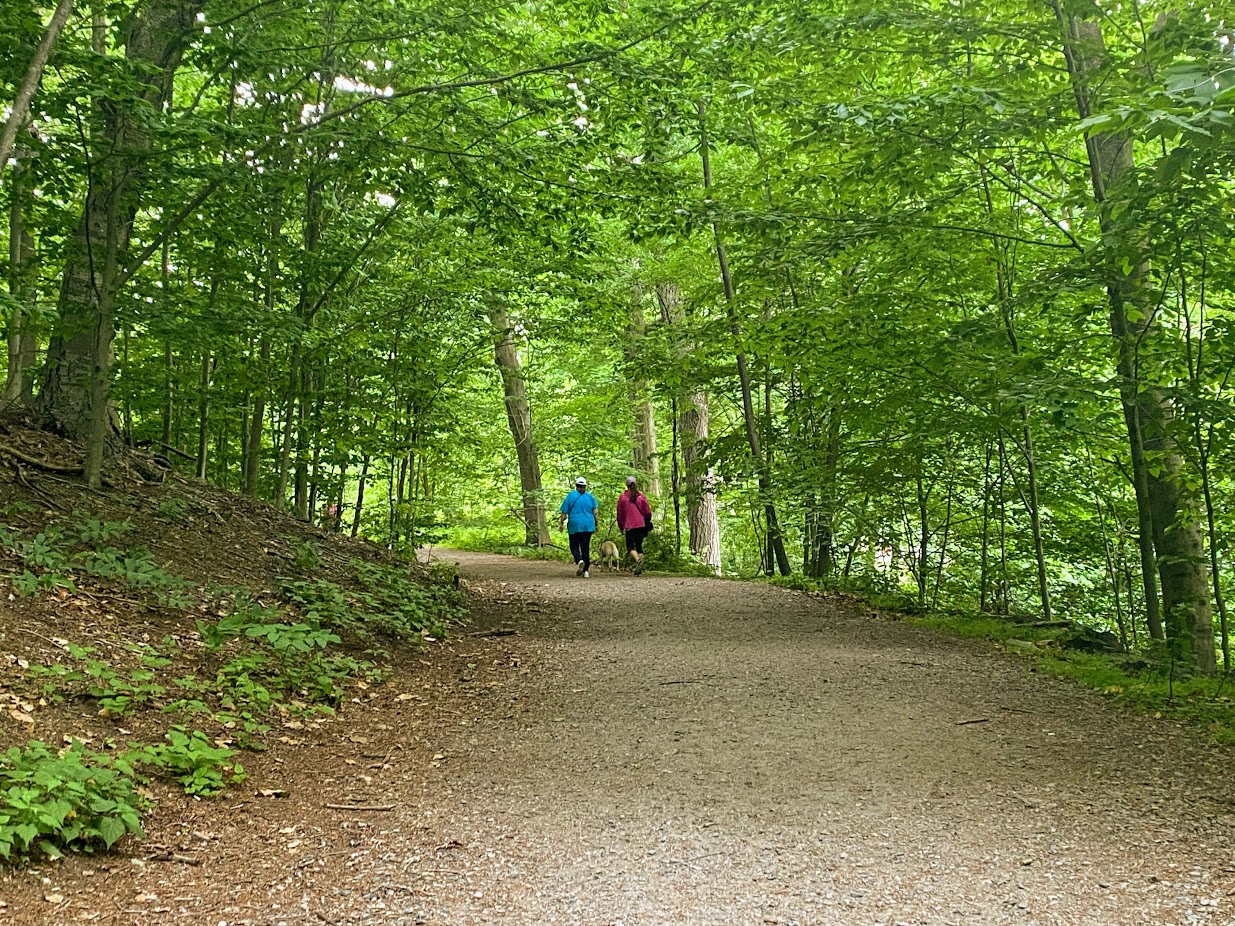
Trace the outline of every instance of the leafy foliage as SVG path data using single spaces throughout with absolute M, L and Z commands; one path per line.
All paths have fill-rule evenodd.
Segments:
M 152 767 L 165 773 L 179 782 L 187 794 L 205 796 L 217 795 L 229 785 L 245 780 L 244 768 L 235 759 L 235 751 L 229 747 L 214 745 L 201 730 L 188 730 L 182 726 L 174 726 L 165 735 L 165 743 L 132 748 L 126 754 L 126 759 L 135 765 Z
M 93 752 L 77 741 L 55 753 L 45 743 L 35 740 L 22 747 L 13 746 L 0 757 L 0 857 L 9 862 L 20 862 L 33 857 L 59 858 L 66 851 L 88 851 L 110 847 L 126 834 L 143 835 L 139 819 L 148 802 L 137 791 L 137 778 L 129 759 Z

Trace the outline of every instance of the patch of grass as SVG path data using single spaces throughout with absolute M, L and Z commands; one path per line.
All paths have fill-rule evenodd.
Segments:
M 1039 670 L 1060 678 L 1066 678 L 1096 690 L 1107 697 L 1159 718 L 1164 717 L 1203 728 L 1214 742 L 1235 745 L 1235 683 L 1228 684 L 1229 679 L 1208 677 L 1172 678 L 1169 667 L 1161 666 L 1145 671 L 1131 671 L 1120 666 L 1115 657 L 1048 650 L 1037 661 Z
M 959 612 L 936 612 L 908 618 L 916 625 L 957 636 L 1003 642 L 1010 640 L 1023 640 L 1033 642 L 1050 639 L 1051 634 L 1038 628 L 1012 622 L 988 615 L 966 614 Z
M 525 533 L 522 526 L 513 522 L 507 525 L 495 525 L 486 522 L 482 524 L 468 525 L 456 525 L 446 534 L 443 542 L 452 549 L 476 552 L 498 553 L 523 544 L 525 539 Z

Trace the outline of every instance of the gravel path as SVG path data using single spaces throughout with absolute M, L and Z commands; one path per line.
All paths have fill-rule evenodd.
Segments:
M 105 890 L 78 860 L 58 868 L 45 887 L 69 899 L 54 922 L 479 926 L 743 926 L 747 924 L 1095 924 L 1235 924 L 1231 752 L 1205 746 L 1197 732 L 1114 711 L 1098 696 L 1027 672 L 1027 663 L 977 644 L 937 637 L 860 608 L 757 584 L 622 574 L 577 579 L 568 565 L 451 553 L 480 602 L 476 626 L 439 656 L 405 668 L 387 688 L 320 731 L 317 743 L 256 767 L 252 785 L 289 790 L 287 800 L 253 798 L 229 807 L 191 802 L 163 809 L 162 828 L 213 839 L 200 867 L 121 863 L 106 870 Z

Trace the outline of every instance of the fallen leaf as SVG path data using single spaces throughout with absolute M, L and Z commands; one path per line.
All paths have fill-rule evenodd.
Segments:
M 49 903 L 56 905 L 62 904 L 65 899 L 64 895 L 57 893 L 47 894 L 44 899 Z
M 8 713 L 11 718 L 20 723 L 32 726 L 34 723 L 34 718 L 28 713 L 22 711 L 15 707 L 9 709 Z

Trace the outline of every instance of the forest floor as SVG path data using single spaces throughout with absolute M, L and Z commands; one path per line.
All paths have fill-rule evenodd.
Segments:
M 567 565 L 440 550 L 437 556 L 460 563 L 473 615 L 446 643 L 399 655 L 388 683 L 358 693 L 335 718 L 283 732 L 266 752 L 245 756 L 249 779 L 213 801 L 162 792 L 143 841 L 125 840 L 113 854 L 75 857 L 0 874 L 0 923 L 46 926 L 77 924 L 333 924 L 337 926 L 663 926 L 974 924 L 1230 924 L 1235 922 L 1235 806 L 1230 789 L 1231 749 L 1206 745 L 1201 731 L 1117 710 L 1095 694 L 1030 672 L 1028 663 L 985 644 L 936 636 L 848 599 L 818 597 L 754 583 L 598 571 L 584 581 Z M 159 555 L 187 573 L 259 583 L 286 567 L 287 548 L 300 536 L 318 539 L 327 565 L 356 547 L 258 505 L 193 484 L 88 494 L 27 472 L 48 500 L 67 506 L 66 494 L 127 510 Z M 0 604 L 0 650 L 33 661 L 57 636 L 158 633 L 151 615 L 62 605 L 37 611 L 23 599 Z M 35 710 L 39 736 L 107 734 L 93 712 Z M 187 527 L 160 535 L 145 516 L 172 490 L 197 498 Z M 5 718 L 4 745 L 25 739 Z

